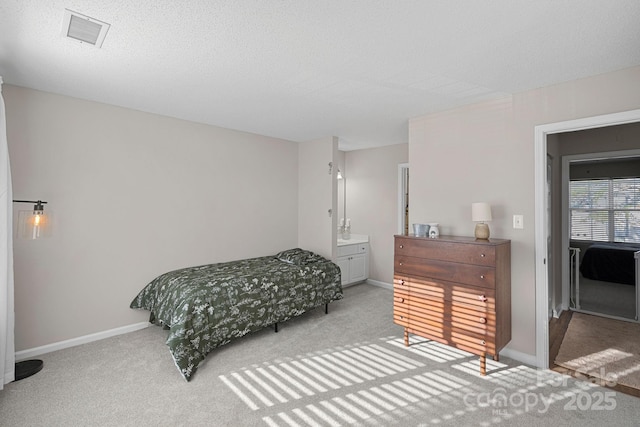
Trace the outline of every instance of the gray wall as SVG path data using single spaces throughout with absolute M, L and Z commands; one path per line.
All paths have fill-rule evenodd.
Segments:
M 148 312 L 131 310 L 129 304 L 143 286 L 159 274 L 182 267 L 271 254 L 298 244 L 298 143 L 199 124 L 12 86 L 4 85 L 3 90 L 6 105 L 9 148 L 15 199 L 46 199 L 46 208 L 55 218 L 52 238 L 33 241 L 15 239 L 15 343 L 18 351 L 142 322 L 148 319 Z M 28 205 L 16 206 L 15 219 L 19 209 L 31 209 Z
M 491 236 L 512 239 L 512 318 L 513 338 L 508 347 L 512 351 L 531 356 L 535 354 L 536 330 L 535 296 L 536 285 L 535 270 L 535 155 L 534 126 L 631 110 L 640 108 L 640 67 L 628 69 L 520 93 L 500 99 L 414 118 L 409 123 L 409 160 L 412 178 L 410 192 L 412 218 L 429 218 L 442 224 L 441 232 L 458 235 L 473 235 L 473 225 L 470 216 L 472 202 L 485 201 L 492 204 L 494 219 L 490 224 Z M 512 217 L 515 213 L 524 215 L 524 229 L 512 229 Z

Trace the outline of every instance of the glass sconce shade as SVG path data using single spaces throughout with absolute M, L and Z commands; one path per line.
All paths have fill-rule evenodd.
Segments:
M 18 211 L 18 223 L 17 237 L 24 239 L 31 239 L 31 240 L 49 236 L 50 232 L 50 216 L 44 212 L 44 205 L 48 202 L 39 200 L 38 201 L 22 200 L 13 200 L 14 203 L 34 203 L 33 210 L 27 211 Z
M 45 214 L 43 210 L 34 210 L 30 211 L 19 211 L 18 224 L 18 236 L 23 239 L 36 239 L 49 236 L 50 227 L 50 220 L 49 215 Z

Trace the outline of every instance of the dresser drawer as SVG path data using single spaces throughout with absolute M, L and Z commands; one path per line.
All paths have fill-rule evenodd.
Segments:
M 451 338 L 450 338 L 452 345 L 467 351 L 474 353 L 479 351 L 491 354 L 496 354 L 496 347 L 494 337 L 485 337 L 470 333 L 467 331 L 456 328 L 452 328 L 451 333 Z
M 475 265 L 461 264 L 452 262 L 431 260 L 426 263 L 424 259 L 406 256 L 396 255 L 394 259 L 396 272 L 412 276 L 418 276 L 443 280 L 488 288 L 495 288 L 495 268 Z
M 407 298 L 411 301 L 419 301 L 423 300 L 434 306 L 442 305 L 443 301 L 449 301 L 454 303 L 460 307 L 466 307 L 481 312 L 494 312 L 496 309 L 495 292 L 493 289 L 477 287 L 465 286 L 445 281 L 424 279 L 422 278 L 397 275 L 394 278 L 394 296 L 400 296 Z
M 479 352 L 484 353 L 495 354 L 496 345 L 493 337 L 486 336 L 457 328 L 449 327 L 448 325 L 442 326 L 433 326 L 426 324 L 419 324 L 410 319 L 408 327 L 408 332 L 416 334 L 432 340 L 440 342 L 447 345 L 451 345 L 463 350 L 476 354 Z
M 495 304 L 492 298 L 487 297 L 485 302 L 479 301 L 476 296 L 461 298 L 454 297 L 448 298 L 436 297 L 432 295 L 427 295 L 417 292 L 411 291 L 403 301 L 410 307 L 420 308 L 424 310 L 428 310 L 439 313 L 447 310 L 466 315 L 486 319 L 489 313 L 495 313 Z
M 454 243 L 444 242 L 434 239 L 396 238 L 395 243 L 395 254 L 405 256 L 434 260 L 447 261 L 478 265 L 491 266 L 495 265 L 496 259 L 496 251 L 494 246 L 486 245 L 480 245 L 469 243 Z
M 435 309 L 421 304 L 414 304 L 410 301 L 409 308 L 410 325 L 423 325 L 441 329 L 446 328 L 454 328 L 477 334 L 477 336 L 486 338 L 495 336 L 496 328 L 496 314 L 493 312 L 475 312 L 472 310 L 460 310 L 448 303 L 441 307 Z

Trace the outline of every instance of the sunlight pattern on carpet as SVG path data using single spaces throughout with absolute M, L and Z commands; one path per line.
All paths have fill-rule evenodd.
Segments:
M 434 370 L 401 378 L 355 391 L 289 410 L 284 410 L 261 418 L 270 427 L 286 427 L 360 425 L 384 426 L 391 425 L 403 425 L 403 420 L 421 419 L 423 426 L 441 424 L 466 419 L 468 414 L 477 413 L 478 419 L 486 419 L 487 411 L 493 416 L 478 424 L 487 426 L 515 419 L 529 412 L 544 414 L 550 405 L 560 405 L 567 409 L 573 402 L 580 401 L 589 396 L 589 390 L 599 389 L 596 385 L 588 382 L 577 382 L 570 384 L 569 378 L 552 371 L 539 371 L 533 368 L 521 365 L 500 371 L 491 377 L 496 387 L 492 389 L 482 385 L 475 384 L 463 378 L 467 374 L 453 375 L 441 370 Z M 615 393 L 611 392 L 610 403 L 614 401 Z M 593 395 L 597 398 L 599 391 L 595 391 Z M 473 377 L 477 379 L 475 371 Z
M 534 411 L 546 411 L 549 405 L 561 405 L 576 400 L 576 396 L 585 397 L 585 391 L 595 385 L 588 383 L 569 384 L 567 377 L 552 371 L 540 371 L 523 365 L 513 366 L 487 359 L 487 376 L 479 376 L 479 357 L 429 340 L 412 340 L 411 347 L 404 346 L 403 339 L 398 337 L 385 337 L 378 343 L 366 342 L 302 355 L 289 359 L 266 362 L 220 376 L 221 381 L 269 427 L 286 427 L 360 425 L 386 426 L 394 424 L 402 426 L 403 420 L 423 419 L 425 425 L 434 425 L 466 419 L 476 411 L 498 423 Z M 536 405 L 530 407 L 533 398 Z
M 416 375 L 354 392 L 341 396 L 321 401 L 316 405 L 312 404 L 286 412 L 280 412 L 273 416 L 268 416 L 263 418 L 266 424 L 272 427 L 281 426 L 319 426 L 324 425 L 335 426 L 365 422 L 375 424 L 376 419 L 380 420 L 383 426 L 387 423 L 395 423 L 400 419 L 410 416 L 415 415 L 415 405 L 424 407 L 428 406 L 433 407 L 452 400 L 460 401 L 464 392 L 472 384 L 459 378 L 455 378 L 441 371 L 436 371 Z M 467 411 L 460 411 L 459 416 Z M 451 418 L 457 414 L 450 414 Z
M 421 362 L 413 360 L 375 343 L 329 350 L 320 354 L 310 355 L 280 363 L 268 363 L 263 366 L 250 368 L 219 377 L 235 394 L 253 410 L 299 399 L 303 397 L 338 389 L 415 369 L 425 365 Z

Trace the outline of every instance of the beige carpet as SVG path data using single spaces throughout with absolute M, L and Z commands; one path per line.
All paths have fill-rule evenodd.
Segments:
M 640 389 L 640 324 L 579 313 L 574 313 L 555 361 L 557 365 L 591 376 L 604 380 L 610 386 L 620 384 L 635 388 Z

